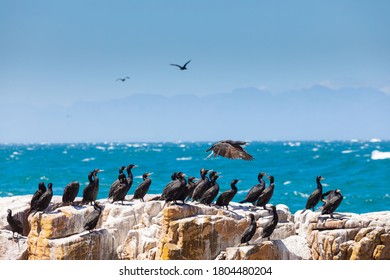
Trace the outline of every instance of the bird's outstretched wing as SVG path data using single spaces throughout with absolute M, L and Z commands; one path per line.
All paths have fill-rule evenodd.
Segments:
M 212 147 L 207 150 L 206 151 L 206 152 L 212 150 L 215 158 L 218 155 L 231 159 L 238 159 L 240 158 L 246 160 L 253 160 L 253 157 L 244 150 L 239 144 L 235 144 L 233 145 L 228 142 L 230 141 L 222 141 L 215 143 Z
M 181 68 L 183 67 L 177 64 L 170 64 L 171 66 L 175 66 Z
M 187 65 L 191 60 L 190 60 L 184 64 L 183 68 L 185 68 Z

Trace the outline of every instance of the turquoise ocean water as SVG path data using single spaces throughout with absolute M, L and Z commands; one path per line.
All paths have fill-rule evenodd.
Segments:
M 135 177 L 129 194 L 133 193 L 137 185 L 142 181 L 141 176 L 143 172 L 153 172 L 152 183 L 149 193 L 159 193 L 170 180 L 170 175 L 175 171 L 182 171 L 188 175 L 199 177 L 200 168 L 212 169 L 222 173 L 219 183 L 221 192 L 230 188 L 230 181 L 236 178 L 242 181 L 237 184 L 239 191 L 234 200 L 239 201 L 245 197 L 246 193 L 257 181 L 257 175 L 261 170 L 275 177 L 275 191 L 270 203 L 288 205 L 292 213 L 304 207 L 308 196 L 315 187 L 315 179 L 318 174 L 326 178 L 323 182 L 324 191 L 339 188 L 345 198 L 338 210 L 344 212 L 354 212 L 361 213 L 375 211 L 390 210 L 390 141 L 373 140 L 367 141 L 319 141 L 285 142 L 281 141 L 263 142 L 251 142 L 244 148 L 256 159 L 252 161 L 232 160 L 220 157 L 210 159 L 205 151 L 212 143 L 205 142 L 153 143 L 91 143 L 69 144 L 0 144 L 0 197 L 34 193 L 40 180 L 46 183 L 52 182 L 54 195 L 62 195 L 63 189 L 70 181 L 78 180 L 81 185 L 79 196 L 82 196 L 82 190 L 88 182 L 87 175 L 93 168 L 105 169 L 99 175 L 100 181 L 99 198 L 106 198 L 111 184 L 117 177 L 119 166 L 132 163 L 139 166 L 132 171 Z

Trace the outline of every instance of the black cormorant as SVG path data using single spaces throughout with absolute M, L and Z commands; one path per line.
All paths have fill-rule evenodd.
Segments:
M 135 190 L 133 198 L 130 200 L 136 199 L 140 199 L 143 203 L 144 199 L 144 197 L 148 191 L 150 186 L 152 182 L 149 176 L 152 174 L 150 173 L 144 173 L 142 176 L 143 182 L 140 183 Z
M 236 179 L 233 179 L 231 183 L 231 189 L 224 192 L 219 196 L 215 204 L 224 207 L 222 206 L 226 206 L 227 210 L 229 204 L 232 200 L 237 192 L 237 189 L 236 184 L 240 181 Z
M 62 202 L 64 203 L 73 204 L 74 201 L 79 191 L 79 189 L 80 185 L 78 181 L 74 181 L 70 183 L 65 187 L 64 192 L 62 198 Z
M 195 177 L 192 176 L 188 178 L 187 182 L 185 187 L 181 188 L 177 196 L 176 200 L 179 200 L 183 202 L 184 203 L 189 194 L 190 191 L 193 190 L 194 186 L 194 182 Z
M 211 206 L 212 201 L 215 199 L 219 192 L 219 185 L 216 181 L 219 177 L 220 176 L 212 172 L 210 175 L 210 186 L 204 193 L 200 199 L 199 202 L 206 205 Z
M 165 186 L 161 195 L 159 198 L 159 200 L 165 200 L 167 193 L 170 189 L 173 184 L 179 179 L 178 174 L 181 172 L 174 172 L 171 176 L 171 181 Z
M 44 183 L 45 182 L 40 182 L 38 186 L 38 189 L 34 194 L 31 200 L 30 205 L 30 209 L 28 213 L 30 213 L 35 210 L 36 206 L 36 203 L 42 195 L 42 194 L 46 192 L 46 187 Z
M 214 157 L 218 156 L 217 155 L 225 157 L 231 159 L 238 159 L 240 158 L 246 160 L 253 160 L 254 158 L 244 150 L 241 146 L 247 144 L 247 142 L 242 141 L 224 140 L 216 143 L 206 150 L 206 152 L 212 151 L 212 153 L 207 157 L 211 157 L 214 153 Z
M 259 197 L 262 192 L 264 191 L 265 187 L 265 182 L 263 178 L 264 175 L 267 175 L 263 172 L 261 172 L 258 174 L 258 178 L 259 184 L 256 185 L 251 188 L 247 194 L 244 200 L 238 203 L 242 203 L 249 202 L 255 205 L 256 201 Z
M 127 185 L 126 194 L 127 194 L 131 187 L 133 183 L 133 178 L 132 169 L 137 167 L 137 166 L 133 164 L 129 164 L 126 168 L 127 174 L 128 174 L 127 179 L 128 184 Z
M 92 170 L 88 175 L 89 184 L 84 188 L 83 193 L 82 204 L 86 204 L 90 203 L 92 206 L 92 202 L 95 202 L 97 195 L 99 187 L 99 179 L 97 175 L 97 173 L 98 173 L 104 170 L 96 169 Z
M 14 233 L 15 235 L 15 232 L 20 235 L 23 235 L 23 228 L 22 224 L 19 220 L 12 216 L 12 210 L 10 209 L 7 210 L 8 214 L 7 217 L 7 221 L 10 227 L 13 234 L 12 238 L 15 238 Z M 17 236 L 18 238 L 18 235 Z
M 86 230 L 89 230 L 91 233 L 94 228 L 95 228 L 97 224 L 102 211 L 102 207 L 100 206 L 99 202 L 95 202 L 93 206 L 94 207 L 94 211 L 89 215 L 84 226 L 85 231 Z
M 254 214 L 250 213 L 249 216 L 251 220 L 250 223 L 249 227 L 246 229 L 241 238 L 240 244 L 246 243 L 246 245 L 249 245 L 249 242 L 255 234 L 257 229 L 257 225 Z
M 185 177 L 186 175 L 182 172 L 178 172 L 177 175 L 178 179 L 174 181 L 172 185 L 171 184 L 167 190 L 165 197 L 165 202 L 164 206 L 169 202 L 174 201 L 175 205 L 176 204 L 176 200 L 178 200 L 178 196 L 180 195 L 182 188 L 185 188 L 187 182 L 186 181 Z
M 119 180 L 120 179 L 116 179 L 112 184 L 110 188 L 109 195 L 108 193 L 108 198 L 111 198 L 114 191 L 116 187 L 118 187 L 120 183 Z M 118 175 L 122 174 L 126 168 L 126 166 L 121 166 L 119 169 L 119 173 Z
M 206 176 L 209 171 L 209 170 L 203 168 L 200 170 L 200 174 L 201 178 L 196 182 L 195 187 L 192 194 L 192 201 L 197 201 L 201 198 L 205 191 L 209 188 L 210 182 L 209 178 Z
M 274 190 L 274 178 L 273 176 L 269 176 L 270 184 L 267 188 L 265 188 L 263 192 L 260 195 L 257 201 L 256 205 L 259 206 L 263 207 L 265 209 L 266 204 L 269 202 L 272 197 Z
M 114 190 L 112 194 L 112 203 L 116 202 L 117 201 L 122 201 L 122 206 L 125 199 L 126 194 L 127 196 L 128 186 L 128 181 L 125 174 L 123 173 L 118 175 L 118 179 L 120 183 Z
M 36 203 L 33 215 L 35 215 L 36 212 L 40 211 L 44 211 L 49 205 L 53 196 L 52 187 L 52 183 L 50 183 L 49 182 L 48 187 L 45 193 L 43 193 Z
M 276 209 L 277 208 L 273 205 L 272 204 L 271 209 L 265 208 L 268 210 L 272 210 L 272 215 L 273 215 L 272 219 L 263 226 L 262 238 L 268 238 L 269 241 L 270 239 L 270 237 L 276 227 L 276 226 L 278 222 L 278 215 Z
M 186 188 L 185 186 L 185 191 L 181 194 L 184 196 L 185 194 L 184 200 L 186 201 L 192 198 L 192 195 L 195 188 L 197 182 L 195 182 L 196 178 L 192 176 L 188 178 Z
M 329 191 L 323 194 L 322 197 L 322 201 L 324 202 L 324 206 L 323 204 L 321 212 L 323 214 L 330 214 L 331 218 L 333 218 L 333 213 L 337 208 L 340 204 L 342 202 L 343 198 L 342 194 L 341 194 L 339 189 L 337 189 L 335 190 Z M 326 199 L 323 198 L 326 197 Z
M 317 188 L 312 192 L 307 201 L 305 209 L 303 210 L 301 214 L 305 212 L 306 210 L 311 208 L 313 212 L 314 210 L 314 208 L 320 200 L 322 195 L 322 185 L 320 181 L 324 179 L 322 176 L 317 176 L 316 180 Z
M 187 64 L 192 60 L 190 60 L 187 62 L 182 66 L 177 64 L 170 64 L 171 66 L 175 66 L 179 68 L 181 70 L 187 70 L 186 65 L 187 67 Z

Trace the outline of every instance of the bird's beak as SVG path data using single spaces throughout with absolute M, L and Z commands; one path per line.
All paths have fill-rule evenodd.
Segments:
M 138 165 L 134 165 L 133 168 L 135 168 L 140 167 Z
M 321 176 L 320 180 L 324 180 L 326 178 L 322 177 Z
M 151 172 L 151 173 L 147 173 L 148 175 L 149 176 L 155 173 Z
M 100 170 L 100 169 L 95 172 L 99 173 L 104 171 L 105 170 Z

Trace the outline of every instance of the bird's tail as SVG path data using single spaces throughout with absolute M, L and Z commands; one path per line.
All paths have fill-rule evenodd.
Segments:
M 161 196 L 157 196 L 152 198 L 148 201 L 156 201 L 160 200 Z
M 211 157 L 214 153 L 213 151 L 205 158 L 207 159 Z M 211 149 L 207 150 L 206 152 L 210 150 Z

